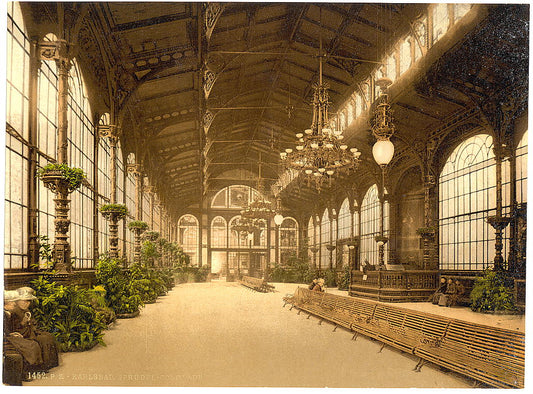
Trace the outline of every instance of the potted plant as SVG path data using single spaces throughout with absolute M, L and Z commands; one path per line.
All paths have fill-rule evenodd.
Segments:
M 148 231 L 143 234 L 143 238 L 146 240 L 151 241 L 155 241 L 160 237 L 160 233 L 156 231 Z
M 83 170 L 79 168 L 71 167 L 64 163 L 59 164 L 57 163 L 50 163 L 43 167 L 37 171 L 37 176 L 43 181 L 44 185 L 55 193 L 60 190 L 62 186 L 66 188 L 68 193 L 70 193 L 79 188 L 86 176 Z
M 128 208 L 123 204 L 104 204 L 99 209 L 105 219 L 110 220 L 114 219 L 119 220 L 124 219 L 129 213 Z
M 484 272 L 483 276 L 477 278 L 470 294 L 471 304 L 471 309 L 476 312 L 495 313 L 515 313 L 517 310 L 514 299 L 513 288 L 513 279 L 505 272 L 489 269 Z
M 425 227 L 421 227 L 416 230 L 417 234 L 421 236 L 422 237 L 434 237 L 437 232 L 437 227 L 433 226 L 429 226 Z
M 145 231 L 148 227 L 148 225 L 146 222 L 139 220 L 135 220 L 128 223 L 128 227 L 130 230 L 131 231 L 138 231 L 141 233 Z

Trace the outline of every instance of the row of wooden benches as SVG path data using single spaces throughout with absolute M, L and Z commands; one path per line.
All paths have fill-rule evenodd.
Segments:
M 261 292 L 267 292 L 274 291 L 275 287 L 267 282 L 266 280 L 259 278 L 252 277 L 248 276 L 243 276 L 239 281 L 239 283 L 251 289 Z
M 299 287 L 294 294 L 284 297 L 285 305 L 290 303 L 294 307 L 334 324 L 348 329 L 354 332 L 354 339 L 359 333 L 420 357 L 420 361 L 415 369 L 419 370 L 423 363 L 427 361 L 468 376 L 493 387 L 510 388 L 523 388 L 524 384 L 525 342 L 524 333 L 516 331 L 487 326 L 444 317 L 363 299 L 314 292 Z

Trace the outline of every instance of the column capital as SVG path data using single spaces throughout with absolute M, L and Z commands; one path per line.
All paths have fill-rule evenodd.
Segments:
M 58 40 L 54 41 L 41 41 L 38 45 L 38 51 L 40 60 L 46 60 L 44 61 L 54 60 L 58 66 L 59 71 L 69 71 L 71 66 L 71 59 L 69 51 L 70 45 L 64 40 Z
M 139 177 L 139 179 L 142 175 L 142 169 L 140 164 L 136 163 L 132 164 L 126 164 L 126 168 L 127 172 L 132 174 L 136 177 Z
M 108 137 L 111 143 L 115 143 L 118 142 L 118 138 L 121 134 L 121 129 L 119 126 L 115 125 L 98 125 L 97 127 L 98 135 L 103 138 Z

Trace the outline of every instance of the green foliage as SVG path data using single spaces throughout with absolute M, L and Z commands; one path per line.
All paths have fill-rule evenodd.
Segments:
M 155 231 L 148 231 L 143 234 L 143 238 L 149 241 L 155 241 L 160 237 L 160 233 Z
M 115 213 L 117 219 L 122 219 L 126 217 L 129 213 L 128 208 L 123 204 L 104 204 L 99 209 L 102 214 L 107 215 L 112 214 L 110 213 Z
M 325 284 L 328 287 L 333 287 L 337 286 L 337 275 L 335 270 L 333 269 L 328 269 L 322 272 L 322 277 L 324 278 Z
M 175 272 L 176 278 L 179 283 L 198 282 L 206 282 L 209 270 L 208 266 L 197 267 L 192 267 L 185 265 L 174 265 L 173 271 Z
M 514 302 L 514 298 L 512 289 L 513 285 L 513 280 L 505 273 L 500 271 L 496 271 L 488 269 L 484 272 L 483 276 L 476 279 L 475 283 L 470 295 L 471 301 L 471 309 L 474 311 L 512 311 L 517 310 Z
M 349 265 L 345 265 L 342 272 L 339 283 L 338 284 L 338 289 L 341 290 L 347 290 L 349 289 L 350 279 L 350 269 Z
M 140 296 L 143 302 L 148 303 L 154 302 L 161 295 L 166 294 L 167 290 L 164 282 L 156 270 L 149 267 L 145 264 L 139 263 L 134 263 L 129 268 L 130 275 L 133 282 L 133 287 Z
M 156 265 L 155 264 L 162 256 L 158 248 L 154 242 L 148 240 L 143 243 L 141 250 L 141 261 L 145 264 L 152 266 Z
M 31 286 L 35 289 L 37 298 L 32 309 L 32 315 L 43 329 L 53 334 L 58 342 L 62 351 L 81 351 L 89 349 L 99 343 L 105 346 L 103 339 L 103 331 L 108 326 L 92 305 L 90 291 L 72 285 L 64 286 L 49 281 L 45 276 L 41 276 L 31 282 Z
M 79 168 L 71 167 L 64 163 L 60 164 L 56 163 L 50 163 L 43 167 L 37 171 L 37 175 L 41 180 L 44 175 L 50 172 L 54 172 L 56 171 L 60 172 L 63 178 L 68 181 L 69 185 L 72 190 L 78 189 L 83 180 L 86 176 L 83 170 Z
M 105 257 L 100 259 L 96 267 L 96 278 L 97 284 L 101 285 L 105 290 L 105 298 L 109 306 L 118 314 L 133 313 L 137 312 L 142 304 L 142 300 L 136 285 L 133 280 L 129 272 L 122 270 L 119 260 Z
M 131 230 L 138 228 L 142 230 L 146 230 L 148 228 L 148 224 L 146 222 L 139 220 L 135 220 L 128 223 L 128 228 Z
M 317 277 L 317 271 L 313 268 L 309 266 L 307 259 L 299 257 L 294 253 L 286 259 L 286 265 L 282 266 L 278 264 L 275 264 L 270 273 L 270 280 L 274 282 L 291 283 L 306 283 L 311 281 Z

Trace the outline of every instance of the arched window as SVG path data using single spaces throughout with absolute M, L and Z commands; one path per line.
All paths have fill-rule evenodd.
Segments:
M 241 185 L 233 185 L 222 189 L 214 196 L 211 202 L 211 208 L 234 209 L 241 209 L 259 196 L 259 192 L 255 189 L 249 186 Z
M 338 239 L 346 239 L 352 237 L 351 230 L 351 220 L 350 203 L 347 197 L 343 202 L 339 211 L 338 216 Z
M 307 230 L 308 243 L 308 247 L 311 248 L 315 246 L 316 244 L 315 230 L 314 219 L 312 215 L 309 219 Z
M 86 174 L 88 183 L 94 186 L 94 178 L 93 169 L 95 165 L 94 156 L 95 126 L 92 122 L 92 113 L 85 90 L 85 85 L 80 71 L 77 62 L 73 59 L 69 74 L 68 119 L 68 146 L 69 166 L 82 168 Z M 77 192 L 70 195 L 71 200 L 70 221 L 70 238 L 72 250 L 72 257 L 75 257 L 74 268 L 91 268 L 93 264 L 93 218 L 94 210 L 93 206 L 94 192 L 83 184 Z
M 178 242 L 182 247 L 185 253 L 187 253 L 190 257 L 191 265 L 195 266 L 198 265 L 199 241 L 199 226 L 197 218 L 195 216 L 188 214 L 181 216 L 178 222 Z
M 281 264 L 285 264 L 287 257 L 291 256 L 296 254 L 298 250 L 298 224 L 295 219 L 290 217 L 286 217 L 280 226 L 279 231 L 279 235 L 280 239 L 279 243 L 280 249 L 280 260 Z
M 387 76 L 393 83 L 397 78 L 396 57 L 395 53 L 394 52 L 386 60 Z
M 227 224 L 225 219 L 220 216 L 216 216 L 211 222 L 211 248 L 227 248 Z
M 516 154 L 516 160 L 517 200 L 518 203 L 523 203 L 527 202 L 527 176 L 528 154 L 528 131 L 526 130 L 519 143 L 517 147 Z
M 359 94 L 358 93 L 355 97 L 355 116 L 356 118 L 359 117 L 363 109 L 363 100 Z
M 361 262 L 369 261 L 367 262 L 374 265 L 379 265 L 378 245 L 374 238 L 380 234 L 380 228 L 381 212 L 378 188 L 375 184 L 368 189 L 363 199 L 361 206 L 361 233 L 360 237 L 361 241 Z M 389 204 L 385 200 L 384 209 L 384 235 L 388 236 L 389 231 L 388 220 Z M 388 263 L 388 248 L 389 242 L 385 246 L 385 251 L 384 262 Z
M 229 248 L 246 248 L 248 245 L 247 236 L 244 234 L 237 231 L 233 229 L 233 226 L 238 223 L 242 216 L 239 215 L 232 217 L 229 223 L 229 229 L 230 233 L 229 242 L 230 240 Z
M 326 208 L 322 216 L 321 220 L 320 233 L 321 237 L 320 242 L 320 268 L 324 269 L 329 267 L 330 259 L 330 251 L 326 248 L 331 242 L 330 232 L 331 230 L 331 221 L 330 221 L 328 209 Z
M 496 200 L 495 202 L 496 173 L 493 149 L 493 140 L 490 135 L 482 134 L 469 138 L 458 146 L 449 157 L 439 177 L 439 225 L 440 269 L 469 270 L 483 270 L 492 264 L 494 257 L 494 230 L 486 221 L 487 217 L 495 214 Z M 508 162 L 503 162 L 503 173 L 504 195 L 508 196 L 509 182 Z

